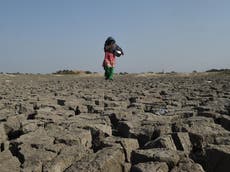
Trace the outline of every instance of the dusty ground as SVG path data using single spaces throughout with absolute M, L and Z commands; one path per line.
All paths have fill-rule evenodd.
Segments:
M 229 171 L 230 163 L 230 75 L 214 74 L 205 74 L 182 75 L 163 75 L 147 74 L 116 76 L 113 82 L 104 80 L 102 76 L 48 75 L 0 75 L 0 168 L 2 172 L 25 171 L 39 172 L 43 171 L 62 172 L 80 171 L 95 172 L 108 172 L 137 171 L 148 172 L 152 171 L 165 172 L 169 171 L 176 172 L 188 171 L 192 172 L 197 171 L 222 172 Z

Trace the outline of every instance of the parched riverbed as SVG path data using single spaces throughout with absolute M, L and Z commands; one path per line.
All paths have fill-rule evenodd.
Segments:
M 181 172 L 185 169 L 189 172 L 228 172 L 230 167 L 230 75 L 220 74 L 196 73 L 198 74 L 184 74 L 144 75 L 132 74 L 115 77 L 114 81 L 105 81 L 102 76 L 92 75 L 83 76 L 71 75 L 12 75 L 0 74 L 0 172 L 7 172 L 21 171 L 30 172 L 122 172 L 169 172 Z

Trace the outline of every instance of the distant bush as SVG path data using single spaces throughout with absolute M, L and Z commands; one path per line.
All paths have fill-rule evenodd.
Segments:
M 156 74 L 166 74 L 163 72 L 156 72 Z
M 92 74 L 92 72 L 90 71 L 85 71 L 85 74 Z
M 177 74 L 177 72 L 173 71 L 169 72 L 166 72 L 166 74 Z
M 52 74 L 75 74 L 77 73 L 71 70 L 60 70 L 54 73 Z
M 169 72 L 172 74 L 176 74 L 178 72 L 173 71 Z
M 127 75 L 129 73 L 125 72 L 120 72 L 119 75 Z
M 85 71 L 75 70 L 77 71 L 71 70 L 59 70 L 59 71 L 52 73 L 55 74 L 76 74 L 74 75 L 83 74 L 92 74 L 92 72 L 90 71 Z
M 156 72 L 156 74 L 165 74 L 164 68 L 161 72 Z
M 230 69 L 212 69 L 205 71 L 208 72 L 214 72 L 227 73 L 229 74 L 230 73 Z
M 217 69 L 211 69 L 209 70 L 205 71 L 207 72 L 219 72 L 219 70 Z
M 25 73 L 15 72 L 8 72 L 5 74 L 14 75 L 23 75 Z

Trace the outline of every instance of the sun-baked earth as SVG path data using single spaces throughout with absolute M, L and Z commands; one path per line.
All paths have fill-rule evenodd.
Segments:
M 0 166 L 1 172 L 15 172 L 19 171 L 32 172 L 126 172 L 169 172 L 200 172 L 204 171 L 213 172 L 228 172 L 230 167 L 230 75 L 218 74 L 203 74 L 178 75 L 144 75 L 132 74 L 115 77 L 114 81 L 105 81 L 102 76 L 91 75 L 87 76 L 65 75 L 0 75 Z

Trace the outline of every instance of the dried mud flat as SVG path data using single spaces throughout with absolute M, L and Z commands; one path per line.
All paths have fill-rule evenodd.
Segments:
M 230 167 L 230 75 L 214 74 L 180 75 L 133 75 L 117 76 L 113 82 L 105 81 L 99 76 L 82 77 L 71 75 L 60 76 L 48 75 L 7 75 L 1 74 L 0 80 L 0 172 L 7 172 L 21 171 L 30 172 L 74 172 L 129 172 L 169 172 L 200 172 L 204 171 L 213 172 L 228 172 Z

